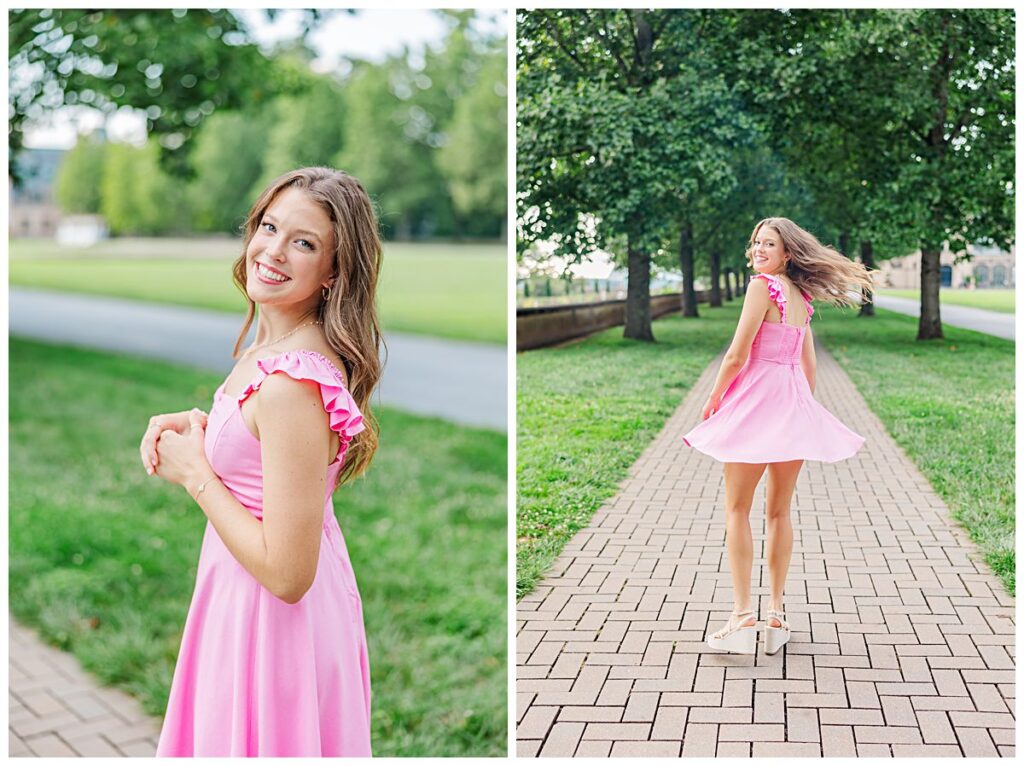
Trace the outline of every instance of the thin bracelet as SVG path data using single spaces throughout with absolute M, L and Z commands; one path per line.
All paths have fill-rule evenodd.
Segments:
M 212 476 L 202 483 L 194 496 L 194 499 L 197 503 L 201 493 L 205 490 L 206 485 L 211 481 L 216 478 L 216 476 Z

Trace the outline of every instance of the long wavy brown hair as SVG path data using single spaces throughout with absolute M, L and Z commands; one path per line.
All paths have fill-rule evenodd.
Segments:
M 785 252 L 790 256 L 786 265 L 785 275 L 800 289 L 813 299 L 820 300 L 839 306 L 851 306 L 858 302 L 849 294 L 850 288 L 857 288 L 862 295 L 869 295 L 872 289 L 874 272 L 863 265 L 848 258 L 830 246 L 823 245 L 810 233 L 789 219 L 782 217 L 771 217 L 759 221 L 751 235 L 746 255 L 748 266 L 753 267 L 754 243 L 761 228 L 767 225 L 778 233 Z
M 242 254 L 233 264 L 233 280 L 249 303 L 246 318 L 232 354 L 237 358 L 255 316 L 256 306 L 246 292 L 246 251 L 268 207 L 282 190 L 291 187 L 300 188 L 328 214 L 333 225 L 335 280 L 326 299 L 319 305 L 319 316 L 327 342 L 345 364 L 349 390 L 362 414 L 365 430 L 355 436 L 349 444 L 338 481 L 339 485 L 363 473 L 370 463 L 379 443 L 379 426 L 370 409 L 370 397 L 381 376 L 380 350 L 382 342 L 376 304 L 376 288 L 382 261 L 382 248 L 374 206 L 360 182 L 344 172 L 324 167 L 305 167 L 281 175 L 264 190 L 249 211 L 244 227 Z

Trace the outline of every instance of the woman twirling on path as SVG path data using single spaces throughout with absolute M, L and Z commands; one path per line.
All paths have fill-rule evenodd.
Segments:
M 747 654 L 756 653 L 757 620 L 752 607 L 751 584 L 753 545 L 749 517 L 755 489 L 767 468 L 768 478 L 766 497 L 767 555 L 770 584 L 768 618 L 765 627 L 765 650 L 773 655 L 789 640 L 791 632 L 784 615 L 783 594 L 793 546 L 790 506 L 795 485 L 804 460 L 834 462 L 851 457 L 865 440 L 847 428 L 813 398 L 816 364 L 810 324 L 813 297 L 839 306 L 855 303 L 846 290 L 872 287 L 871 274 L 860 264 L 819 243 L 815 237 L 786 218 L 767 218 L 756 224 L 746 256 L 755 273 L 745 295 L 740 320 L 702 414 L 702 422 L 683 437 L 686 443 L 724 463 L 727 547 L 734 591 L 734 608 L 727 625 L 706 639 L 711 648 Z
M 377 446 L 377 429 L 367 405 L 380 376 L 380 338 L 375 295 L 381 255 L 376 218 L 364 188 L 351 175 L 316 166 L 290 172 L 273 181 L 252 207 L 246 221 L 243 253 L 234 264 L 234 280 L 249 300 L 249 311 L 234 351 L 236 357 L 259 306 L 255 340 L 217 391 L 209 416 L 198 410 L 155 416 L 141 441 L 141 456 L 147 472 L 184 487 L 208 518 L 196 578 L 157 752 L 158 756 L 370 756 L 370 678 L 360 596 L 331 498 L 336 485 L 365 471 Z

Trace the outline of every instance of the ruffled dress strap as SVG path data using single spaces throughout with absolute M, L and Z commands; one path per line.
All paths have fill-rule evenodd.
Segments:
M 257 365 L 259 371 L 238 399 L 239 406 L 255 392 L 269 375 L 280 372 L 295 380 L 307 380 L 316 382 L 319 386 L 325 411 L 329 414 L 330 428 L 338 434 L 340 443 L 335 462 L 341 459 L 354 436 L 364 430 L 363 419 L 354 399 L 344 384 L 342 374 L 327 358 L 316 352 L 302 349 L 284 352 L 275 356 L 259 359 Z
M 768 287 L 769 295 L 780 311 L 781 321 L 784 325 L 787 320 L 787 313 L 786 309 L 787 301 L 785 289 L 781 281 L 777 276 L 770 274 L 759 274 L 754 275 L 751 279 L 761 278 L 765 279 Z

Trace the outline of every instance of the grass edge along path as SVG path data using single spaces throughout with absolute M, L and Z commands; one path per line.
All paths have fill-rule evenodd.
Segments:
M 965 530 L 1011 595 L 1015 595 L 1015 413 L 1014 342 L 974 331 L 944 325 L 945 340 L 915 341 L 918 319 L 878 308 L 875 318 L 859 318 L 854 310 L 844 311 L 823 307 L 814 319 L 815 334 L 850 377 L 872 411 L 949 508 L 953 519 Z
M 698 321 L 674 316 L 653 322 L 656 344 L 624 340 L 621 325 L 565 346 L 524 352 L 517 355 L 517 541 L 516 590 L 518 599 L 531 592 L 570 538 L 586 525 L 603 502 L 615 493 L 630 467 L 661 428 L 699 376 L 730 339 L 739 315 L 740 301 L 734 301 L 721 308 L 701 307 Z
M 940 288 L 940 305 L 960 306 L 1010 314 L 1015 314 L 1015 289 L 990 288 L 974 290 L 946 288 Z M 920 291 L 915 289 L 882 288 L 877 291 L 878 296 L 889 296 L 908 299 L 916 302 L 920 301 Z
M 493 344 L 506 343 L 506 278 L 504 245 L 386 243 L 378 291 L 380 319 L 385 333 L 400 332 Z M 117 250 L 97 246 L 91 255 L 64 248 L 62 257 L 31 257 L 29 242 L 12 242 L 8 270 L 10 285 L 130 299 L 155 303 L 230 312 L 238 316 L 240 326 L 245 312 L 245 301 L 231 280 L 230 267 L 234 256 L 224 242 L 200 242 L 192 247 L 214 247 L 226 251 L 222 257 L 174 257 L 164 253 L 170 243 L 137 241 L 139 250 L 160 255 L 99 255 L 104 252 L 121 252 L 128 243 L 116 243 Z
M 73 653 L 87 671 L 139 698 L 148 713 L 162 715 L 192 591 L 205 517 L 181 489 L 146 475 L 140 465 L 136 446 L 150 414 L 208 405 L 221 376 L 178 365 L 12 338 L 10 342 L 10 427 L 9 594 L 12 613 L 48 641 Z M 352 558 L 364 604 L 373 687 L 373 740 L 376 755 L 505 755 L 507 746 L 506 650 L 507 442 L 506 435 L 379 407 L 381 446 L 367 476 L 337 491 L 334 505 Z

